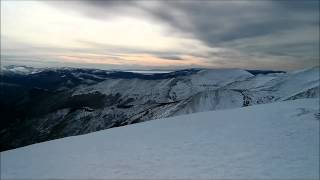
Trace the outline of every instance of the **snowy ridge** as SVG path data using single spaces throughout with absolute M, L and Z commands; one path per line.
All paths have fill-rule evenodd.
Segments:
M 65 138 L 33 145 L 9 151 L 1 152 L 1 179 L 15 179 L 19 178 L 30 179 L 60 178 L 71 179 L 102 178 L 106 179 L 147 178 L 157 179 L 180 178 L 249 179 L 319 179 L 319 99 L 301 99 L 297 100 L 219 111 L 198 113 L 157 120 L 133 125 L 110 129 L 80 136 Z
M 313 68 L 298 73 L 286 74 L 281 73 L 253 76 L 246 71 L 229 69 L 215 70 L 203 70 L 196 74 L 181 78 L 176 79 L 160 80 L 156 82 L 142 81 L 139 80 L 133 81 L 122 80 L 115 85 L 115 81 L 110 82 L 106 81 L 82 90 L 83 92 L 98 91 L 107 94 L 121 93 L 123 99 L 133 97 L 144 104 L 151 100 L 159 103 L 172 102 L 177 105 L 164 107 L 172 113 L 166 113 L 167 116 L 155 116 L 161 118 L 176 115 L 213 110 L 234 108 L 256 104 L 268 103 L 276 101 L 289 99 L 300 94 L 299 98 L 315 97 L 319 97 L 317 91 L 319 88 L 319 76 L 316 74 L 320 72 L 318 68 Z M 305 94 L 310 90 L 310 86 L 315 93 Z

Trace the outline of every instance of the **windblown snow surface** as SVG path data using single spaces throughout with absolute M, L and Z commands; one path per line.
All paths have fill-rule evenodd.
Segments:
M 116 128 L 101 131 L 85 135 L 65 138 L 46 142 L 8 151 L 1 152 L 1 179 L 13 179 L 22 178 L 26 179 L 49 178 L 77 179 L 98 178 L 108 179 L 171 178 L 185 178 L 250 179 L 319 179 L 319 99 L 300 99 L 228 110 L 224 110 L 192 114 L 157 120 Z

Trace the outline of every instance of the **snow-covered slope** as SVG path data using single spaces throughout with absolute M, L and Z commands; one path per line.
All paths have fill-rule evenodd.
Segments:
M 319 99 L 301 99 L 234 109 L 199 113 L 146 122 L 133 125 L 105 130 L 85 135 L 65 138 L 33 145 L 1 153 L 1 179 L 14 179 L 21 178 L 25 179 L 46 178 L 85 179 L 89 178 L 106 179 L 157 179 L 180 178 L 196 179 L 200 178 L 233 179 L 319 179 Z

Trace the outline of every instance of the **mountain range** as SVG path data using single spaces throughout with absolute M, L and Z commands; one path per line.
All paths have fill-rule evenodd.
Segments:
M 163 73 L 145 73 L 111 70 L 65 68 L 35 68 L 23 66 L 6 66 L 1 69 L 1 89 L 0 96 L 1 100 L 0 107 L 2 111 L 2 121 L 0 131 L 0 142 L 2 151 L 59 138 L 84 134 L 101 130 L 152 120 L 200 112 L 236 108 L 282 101 L 310 98 L 319 98 L 319 67 L 315 67 L 291 72 L 232 69 L 189 69 Z

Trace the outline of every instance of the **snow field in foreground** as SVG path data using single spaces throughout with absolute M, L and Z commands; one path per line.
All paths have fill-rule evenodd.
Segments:
M 116 128 L 101 131 L 89 134 L 50 141 L 8 151 L 1 152 L 1 179 L 26 178 L 62 178 L 69 179 L 100 178 L 107 179 L 122 178 L 206 178 L 243 179 L 253 178 L 276 179 L 319 179 L 319 119 L 314 115 L 319 113 L 319 99 L 303 99 L 234 109 L 192 114 L 157 120 Z

